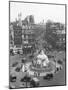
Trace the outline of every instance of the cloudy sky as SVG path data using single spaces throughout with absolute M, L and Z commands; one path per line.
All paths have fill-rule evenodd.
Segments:
M 22 20 L 28 15 L 34 15 L 35 23 L 39 23 L 39 22 L 43 21 L 44 18 L 44 22 L 45 22 L 50 19 L 51 20 L 56 22 L 60 22 L 65 23 L 65 6 L 63 5 L 58 5 L 46 4 L 42 4 L 28 3 L 23 3 L 11 2 L 10 5 L 10 21 L 15 21 L 16 17 L 18 20 L 18 13 L 20 13 L 21 11 L 22 15 Z

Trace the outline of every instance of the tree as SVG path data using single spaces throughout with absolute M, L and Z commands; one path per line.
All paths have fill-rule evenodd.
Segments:
M 54 25 L 53 24 L 53 22 L 49 21 L 46 23 L 46 28 L 45 39 L 47 42 L 48 43 L 51 45 L 52 45 L 53 48 L 56 48 L 56 43 L 58 39 L 56 32 L 56 29 L 50 26 Z

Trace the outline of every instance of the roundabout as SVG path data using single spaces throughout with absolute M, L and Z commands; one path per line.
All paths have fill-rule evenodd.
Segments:
M 37 55 L 35 59 L 32 60 L 32 62 L 28 62 L 23 66 L 22 70 L 25 71 L 25 69 L 30 76 L 36 76 L 34 77 L 39 76 L 46 76 L 48 74 L 54 74 L 55 70 L 56 70 L 56 66 L 54 62 L 49 60 L 47 56 L 45 55 L 43 51 L 41 51 L 41 53 Z
M 47 76 L 45 75 L 52 73 L 53 75 L 56 69 L 55 65 L 54 65 L 51 61 L 47 67 L 39 68 L 33 66 L 32 63 L 29 63 L 29 65 L 27 65 L 27 69 L 28 67 L 27 71 L 30 76 Z M 28 64 L 28 63 L 27 62 L 27 64 Z

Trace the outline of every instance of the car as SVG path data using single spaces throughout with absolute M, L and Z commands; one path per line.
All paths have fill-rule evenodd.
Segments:
M 47 75 L 42 78 L 48 80 L 54 79 L 53 78 L 53 74 L 51 73 L 52 74 L 47 74 Z
M 34 77 L 31 81 L 30 84 L 31 87 L 38 87 L 39 85 L 39 80 L 38 79 Z
M 61 65 L 63 64 L 63 61 L 62 60 L 58 60 L 57 63 Z
M 17 66 L 15 70 L 16 72 L 20 72 L 20 71 L 22 67 L 21 66 Z
M 18 62 L 14 62 L 12 65 L 12 67 L 16 67 L 18 64 Z
M 14 56 L 14 54 L 13 49 L 10 49 L 10 55 Z
M 9 79 L 11 83 L 12 82 L 16 82 L 17 77 L 14 75 L 10 75 Z
M 34 55 L 32 54 L 30 55 L 29 56 L 30 59 L 34 58 Z
M 26 62 L 26 58 L 22 58 L 21 62 L 24 63 Z
M 30 82 L 31 81 L 31 77 L 27 76 L 24 76 L 23 79 L 22 77 L 20 81 L 23 82 Z
M 17 49 L 17 54 L 22 55 L 23 53 L 22 49 Z
M 54 58 L 55 57 L 51 55 L 47 55 L 49 59 L 50 58 Z
M 20 54 L 20 51 L 18 49 L 17 54 Z

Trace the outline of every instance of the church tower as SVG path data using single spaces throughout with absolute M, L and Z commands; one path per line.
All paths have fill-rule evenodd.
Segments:
M 22 22 L 21 17 L 22 19 L 22 13 L 19 13 L 18 16 L 18 23 L 19 21 L 18 25 L 21 26 L 22 26 Z

